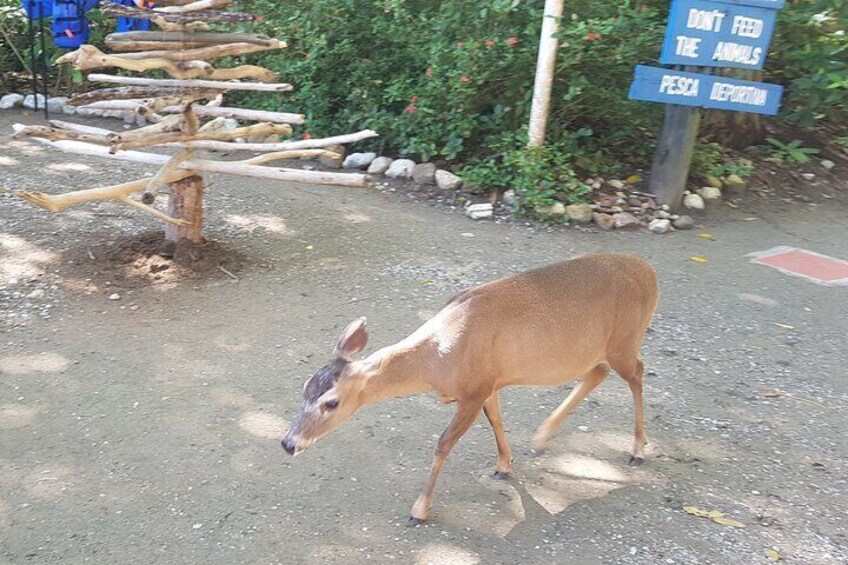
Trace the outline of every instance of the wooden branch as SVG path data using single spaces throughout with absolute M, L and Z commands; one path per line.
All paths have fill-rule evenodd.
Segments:
M 106 38 L 107 46 L 111 42 L 125 43 L 130 42 L 165 42 L 182 44 L 186 43 L 199 44 L 220 44 L 242 42 L 266 46 L 272 45 L 275 41 L 268 36 L 244 33 L 223 33 L 207 32 L 186 34 L 179 32 L 149 31 L 131 31 L 110 34 Z
M 182 151 L 171 158 L 154 176 L 150 181 L 145 189 L 145 196 L 149 194 L 155 198 L 156 193 L 167 184 L 174 181 L 169 179 L 175 178 L 180 171 L 178 171 L 180 165 L 191 157 L 191 151 Z
M 257 156 L 240 162 L 246 164 L 256 165 L 278 160 L 301 159 L 317 159 L 321 158 L 334 159 L 342 158 L 339 154 L 331 151 L 320 149 L 309 149 L 303 150 L 284 151 L 269 153 Z
M 150 183 L 149 179 L 143 179 L 111 186 L 76 191 L 55 195 L 38 192 L 19 191 L 15 193 L 20 197 L 51 212 L 55 213 L 63 210 L 68 207 L 88 202 L 97 201 L 115 200 L 147 212 L 164 221 L 178 225 L 189 225 L 185 221 L 173 218 L 152 207 L 130 198 L 131 193 L 142 191 Z M 189 170 L 173 170 L 168 173 L 168 182 L 173 182 L 193 176 L 193 172 Z
M 379 136 L 376 132 L 369 130 L 365 130 L 355 133 L 320 139 L 289 141 L 274 143 L 235 143 L 220 141 L 201 140 L 197 141 L 184 141 L 165 144 L 169 146 L 229 152 L 236 151 L 269 152 L 276 151 L 325 147 L 336 144 L 352 143 Z
M 142 139 L 167 132 L 171 132 L 179 130 L 183 119 L 182 115 L 171 115 L 156 123 L 124 132 L 114 132 L 107 136 L 107 139 L 114 151 L 120 143 Z
M 43 126 L 28 126 L 12 135 L 13 139 L 20 139 L 30 137 L 37 137 L 47 139 L 54 141 L 59 140 L 72 140 L 83 141 L 92 143 L 105 144 L 109 143 L 107 136 L 100 134 L 84 133 L 64 130 L 59 128 Z
M 83 134 L 87 134 L 107 136 L 116 133 L 111 130 L 78 124 L 73 123 L 60 120 L 50 120 L 48 123 L 53 127 L 59 129 Z
M 125 140 L 112 147 L 119 150 L 133 149 L 189 141 L 212 140 L 232 140 L 240 138 L 257 137 L 267 137 L 271 135 L 290 135 L 292 131 L 291 125 L 262 123 L 244 127 L 220 131 L 204 132 L 193 134 L 178 132 L 170 132 L 157 135 L 148 135 L 130 140 Z
M 203 172 L 213 172 L 271 179 L 273 180 L 359 187 L 370 186 L 371 176 L 357 173 L 343 173 L 312 171 L 261 166 L 239 161 L 216 161 L 200 159 L 191 159 L 180 164 L 180 170 Z M 161 166 L 167 163 L 170 157 L 165 155 L 134 151 L 120 151 L 110 155 L 108 148 L 77 141 L 51 141 L 39 138 L 33 138 L 39 143 L 54 147 L 68 153 L 102 157 Z M 13 128 L 25 127 L 17 123 Z
M 115 16 L 121 16 L 139 19 L 151 20 L 158 25 L 160 21 L 175 24 L 185 24 L 195 22 L 219 22 L 234 23 L 255 21 L 256 17 L 246 13 L 212 10 L 196 11 L 187 13 L 167 12 L 163 9 L 159 9 L 152 11 L 109 2 L 100 4 L 100 9 L 107 14 Z
M 119 55 L 110 55 L 104 53 L 94 46 L 90 45 L 84 45 L 75 51 L 68 53 L 56 60 L 55 64 L 71 64 L 78 70 L 83 71 L 108 67 L 114 67 L 134 72 L 145 72 L 153 70 L 163 70 L 173 77 L 180 79 L 188 79 L 211 76 L 214 70 L 212 65 L 204 61 L 186 61 L 179 64 L 169 59 L 152 57 L 143 60 L 127 59 Z
M 113 50 L 118 52 L 127 51 L 133 52 L 138 51 L 157 51 L 161 50 L 174 51 L 202 48 L 208 44 L 200 42 L 184 41 L 123 41 L 109 40 L 108 37 L 105 41 L 106 46 Z M 184 36 L 190 37 L 189 33 Z M 168 32 L 171 33 L 181 33 L 179 32 Z
M 193 49 L 167 50 L 133 52 L 121 53 L 121 57 L 127 59 L 145 59 L 149 57 L 162 58 L 179 61 L 190 60 L 198 60 L 211 61 L 219 58 L 287 48 L 287 43 L 272 38 L 269 45 L 259 45 L 247 43 L 229 43 L 217 45 L 210 45 Z
M 202 11 L 228 7 L 232 4 L 232 0 L 197 0 L 197 1 L 178 6 L 155 8 L 154 11 L 164 13 L 185 13 Z
M 209 79 L 216 80 L 224 80 L 224 81 L 245 79 L 258 81 L 262 83 L 275 83 L 279 78 L 278 74 L 263 67 L 252 65 L 243 65 L 230 68 L 213 69 L 208 76 Z
M 192 33 L 197 32 L 205 32 L 211 29 L 210 25 L 201 21 L 196 21 L 184 23 L 175 23 L 169 22 L 161 17 L 152 18 L 152 23 L 164 31 L 173 31 L 188 32 Z
M 153 79 L 102 74 L 90 74 L 87 79 L 97 82 L 143 86 L 153 86 L 165 88 L 188 88 L 203 89 L 256 91 L 275 92 L 287 92 L 293 90 L 292 85 L 284 83 L 259 83 L 225 82 L 198 80 Z
M 200 87 L 186 87 L 175 85 L 173 86 L 138 86 L 106 88 L 85 93 L 75 94 L 68 100 L 68 104 L 74 106 L 83 106 L 105 100 L 115 101 L 113 100 L 148 98 L 167 98 L 179 100 L 194 99 L 213 99 L 219 92 Z M 174 81 L 178 82 L 193 82 L 191 81 Z
M 216 132 L 221 130 L 226 129 L 227 121 L 225 118 L 219 117 L 211 120 L 201 126 L 199 132 L 203 133 Z

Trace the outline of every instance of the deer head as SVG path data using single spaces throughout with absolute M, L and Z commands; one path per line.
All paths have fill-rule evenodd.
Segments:
M 367 346 L 366 318 L 359 318 L 348 325 L 341 335 L 328 364 L 317 371 L 305 382 L 303 392 L 304 399 L 299 413 L 292 427 L 281 441 L 282 448 L 291 455 L 296 455 L 310 447 L 316 440 L 336 428 L 348 419 L 363 403 L 362 392 L 370 372 L 364 362 L 353 359 Z

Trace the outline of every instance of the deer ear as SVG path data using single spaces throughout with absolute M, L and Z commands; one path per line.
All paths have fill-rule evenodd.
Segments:
M 350 360 L 364 349 L 367 343 L 368 339 L 366 328 L 366 317 L 361 317 L 348 325 L 341 335 L 334 351 L 335 356 L 346 360 Z

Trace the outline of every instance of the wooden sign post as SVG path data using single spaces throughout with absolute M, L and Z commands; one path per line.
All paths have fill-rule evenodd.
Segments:
M 673 0 L 660 60 L 662 64 L 675 65 L 675 70 L 638 65 L 628 98 L 669 104 L 654 156 L 648 189 L 657 196 L 659 202 L 677 209 L 682 201 L 700 122 L 700 107 L 772 115 L 777 113 L 782 93 L 782 86 L 714 76 L 709 74 L 683 71 L 682 66 L 762 69 L 775 25 L 776 11 L 783 6 L 784 0 Z

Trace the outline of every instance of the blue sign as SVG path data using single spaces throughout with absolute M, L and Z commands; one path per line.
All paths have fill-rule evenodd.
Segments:
M 749 69 L 762 69 L 766 58 L 769 44 L 775 27 L 776 10 L 713 0 L 675 0 L 671 8 L 660 60 L 662 64 L 720 67 L 731 67 Z M 762 0 L 761 4 L 779 4 Z
M 725 3 L 766 8 L 776 10 L 780 9 L 785 5 L 785 0 L 716 0 L 714 1 Z
M 629 92 L 629 99 L 701 107 L 715 109 L 739 111 L 771 115 L 777 114 L 783 89 L 778 85 L 748 81 L 717 76 L 639 65 L 635 68 L 635 77 Z

